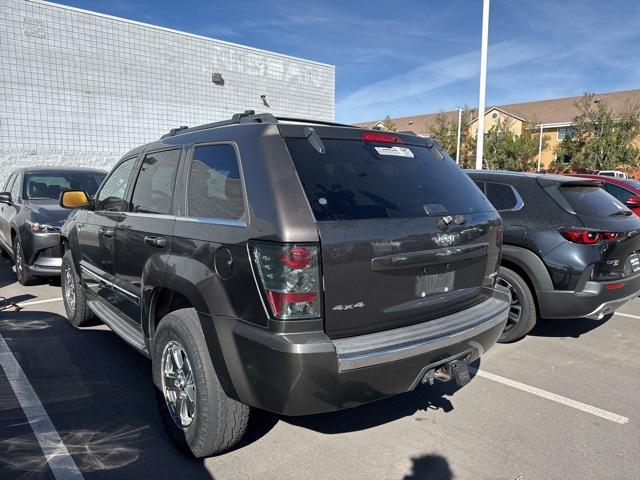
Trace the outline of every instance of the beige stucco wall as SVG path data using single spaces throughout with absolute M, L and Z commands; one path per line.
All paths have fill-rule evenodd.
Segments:
M 558 128 L 543 128 L 543 136 L 546 137 L 546 146 L 542 153 L 541 164 L 542 168 L 547 168 L 556 158 L 555 149 L 562 140 L 558 140 Z
M 519 119 L 505 113 L 496 109 L 490 109 L 485 115 L 485 125 L 484 127 L 485 133 L 489 132 L 499 122 L 507 122 L 510 131 L 517 135 L 521 135 L 524 122 Z M 473 138 L 476 136 L 478 127 L 477 119 L 470 123 L 468 128 Z M 497 114 L 496 118 L 492 118 L 494 113 Z

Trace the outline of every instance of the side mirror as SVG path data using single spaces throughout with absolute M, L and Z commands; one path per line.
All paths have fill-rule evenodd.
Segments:
M 65 208 L 76 209 L 86 208 L 91 206 L 92 202 L 90 198 L 86 192 L 82 190 L 67 190 L 61 193 L 59 201 L 60 206 Z
M 631 196 L 626 199 L 625 204 L 628 208 L 640 208 L 640 196 Z
M 11 193 L 9 192 L 0 192 L 0 203 L 11 205 L 13 204 L 12 199 Z

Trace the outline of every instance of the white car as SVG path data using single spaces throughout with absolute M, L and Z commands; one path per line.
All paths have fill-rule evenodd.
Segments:
M 609 170 L 603 170 L 605 171 L 600 171 L 596 174 L 599 175 L 613 177 L 615 178 L 628 179 L 628 177 L 627 173 L 621 171 Z

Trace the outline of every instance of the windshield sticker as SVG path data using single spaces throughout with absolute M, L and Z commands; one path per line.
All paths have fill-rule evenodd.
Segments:
M 375 149 L 379 155 L 397 156 L 402 157 L 410 158 L 414 158 L 414 154 L 409 148 L 405 147 L 394 146 L 390 147 L 384 147 L 376 146 Z

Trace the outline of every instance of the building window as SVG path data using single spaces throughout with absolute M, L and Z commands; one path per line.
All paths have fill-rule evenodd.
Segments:
M 576 131 L 574 127 L 559 127 L 557 133 L 557 140 L 571 139 L 575 138 Z

